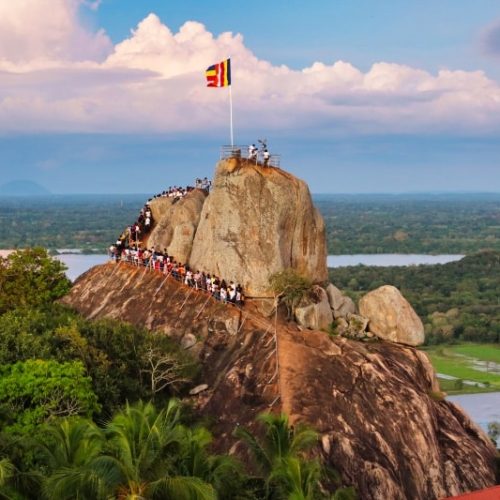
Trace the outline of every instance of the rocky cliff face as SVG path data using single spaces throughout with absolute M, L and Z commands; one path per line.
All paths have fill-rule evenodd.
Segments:
M 291 267 L 317 284 L 327 280 L 325 229 L 323 219 L 313 204 L 307 185 L 302 181 L 280 169 L 263 167 L 242 159 L 235 158 L 219 162 L 216 169 L 212 190 L 208 196 L 201 190 L 195 190 L 179 201 L 169 198 L 158 198 L 150 202 L 155 225 L 147 243 L 148 247 L 164 248 L 180 262 L 187 263 L 194 269 L 199 269 L 243 285 L 246 296 L 271 297 L 268 281 L 271 274 Z
M 316 282 L 327 280 L 325 227 L 322 217 L 314 206 L 306 183 L 280 169 L 261 167 L 245 160 L 229 159 L 218 163 L 212 190 L 204 205 L 194 240 L 190 261 L 192 266 L 235 280 L 243 285 L 248 296 L 270 296 L 268 278 L 273 273 L 291 267 Z
M 302 331 L 290 325 L 270 322 L 247 308 L 243 311 L 216 302 L 203 293 L 187 288 L 160 274 L 122 264 L 106 264 L 92 269 L 78 280 L 64 301 L 89 318 L 115 317 L 171 335 L 181 340 L 190 336 L 196 343 L 185 342 L 204 367 L 200 383 L 208 383 L 208 389 L 192 397 L 199 410 L 214 420 L 218 449 L 240 451 L 231 434 L 236 424 L 252 426 L 254 417 L 261 411 L 284 411 L 290 415 L 292 422 L 305 421 L 321 432 L 321 443 L 316 452 L 340 471 L 346 483 L 355 485 L 362 499 L 435 499 L 494 485 L 494 450 L 488 439 L 457 406 L 445 400 L 439 390 L 433 370 L 426 356 L 413 348 L 380 341 L 364 343 L 337 337 L 331 338 L 322 331 Z
M 157 249 L 162 251 L 166 248 L 168 253 L 175 256 L 177 260 L 183 263 L 188 261 L 191 253 L 194 236 L 199 222 L 200 216 L 206 196 L 204 191 L 198 189 L 191 192 L 185 197 L 179 200 L 167 197 L 154 199 L 150 204 L 154 222 L 156 221 L 154 228 L 149 237 L 148 244 L 149 249 L 153 246 Z

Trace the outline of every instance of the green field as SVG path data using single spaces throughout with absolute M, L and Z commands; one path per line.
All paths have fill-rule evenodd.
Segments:
M 435 369 L 438 373 L 456 377 L 459 381 L 439 379 L 442 391 L 452 394 L 481 392 L 500 391 L 500 374 L 498 370 L 500 362 L 500 346 L 496 344 L 481 344 L 465 343 L 463 344 L 427 347 L 423 349 L 429 356 Z M 481 369 L 474 365 L 474 360 L 482 362 Z M 479 385 L 470 385 L 462 382 L 469 381 Z M 486 385 L 482 387 L 478 384 Z

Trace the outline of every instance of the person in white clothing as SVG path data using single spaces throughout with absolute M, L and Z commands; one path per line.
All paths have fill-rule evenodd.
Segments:
M 254 160 L 256 157 L 257 153 L 257 149 L 255 145 L 256 144 L 251 144 L 248 148 L 248 159 L 250 160 Z
M 269 152 L 266 148 L 263 153 L 263 160 L 264 166 L 268 166 L 270 157 L 270 153 Z

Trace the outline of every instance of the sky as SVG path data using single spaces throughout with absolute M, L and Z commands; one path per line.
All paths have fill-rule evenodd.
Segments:
M 154 193 L 174 184 L 191 184 L 196 176 L 211 176 L 222 145 L 229 143 L 229 90 L 206 88 L 204 73 L 207 66 L 231 56 L 235 144 L 247 145 L 265 137 L 273 154 L 281 154 L 281 166 L 304 179 L 315 193 L 500 191 L 500 3 L 496 0 L 421 0 L 412 3 L 405 0 L 310 0 L 237 1 L 201 0 L 0 0 L 0 184 L 21 179 L 38 182 L 55 193 Z

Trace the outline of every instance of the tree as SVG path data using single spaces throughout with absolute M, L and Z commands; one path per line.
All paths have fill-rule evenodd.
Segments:
M 335 470 L 324 467 L 318 459 L 306 455 L 318 442 L 318 436 L 316 432 L 301 423 L 294 427 L 289 425 L 288 418 L 285 414 L 278 415 L 263 413 L 258 416 L 258 420 L 264 428 L 264 433 L 262 437 L 258 437 L 245 428 L 239 427 L 233 432 L 236 437 L 242 439 L 249 449 L 264 482 L 264 494 L 266 499 L 312 500 L 329 498 L 337 500 L 355 500 L 357 496 L 353 488 L 337 488 L 335 492 L 331 497 L 324 493 L 323 483 L 328 483 L 330 487 L 340 484 L 338 474 Z
M 166 407 L 158 412 L 152 404 L 140 402 L 133 406 L 127 405 L 124 410 L 117 414 L 105 429 L 111 449 L 109 455 L 101 458 L 100 465 L 107 470 L 107 475 L 116 477 L 114 494 L 121 498 L 154 498 L 188 500 L 215 500 L 216 494 L 212 486 L 198 477 L 180 474 L 175 465 L 175 458 L 182 446 L 182 440 L 186 437 L 180 422 L 180 403 L 172 398 Z
M 106 498 L 111 485 L 105 481 L 107 477 L 103 472 L 99 462 L 99 458 L 105 445 L 105 437 L 103 431 L 89 420 L 78 418 L 66 418 L 52 423 L 46 427 L 42 435 L 37 441 L 37 447 L 39 454 L 39 460 L 46 471 L 42 484 L 42 490 L 45 498 L 53 500 L 72 499 L 77 495 L 79 499 L 93 500 Z
M 293 269 L 289 268 L 282 271 L 272 274 L 269 279 L 269 283 L 276 297 L 284 302 L 287 308 L 288 319 L 291 319 L 295 308 L 303 297 L 311 288 L 312 282 Z
M 0 314 L 12 309 L 20 307 L 37 307 L 48 304 L 64 295 L 69 291 L 71 283 L 64 273 L 66 268 L 61 262 L 50 257 L 44 248 L 30 248 L 29 249 L 16 251 L 5 258 L 0 258 Z
M 59 363 L 55 361 L 29 360 L 0 367 L 0 409 L 4 410 L 7 417 L 7 425 L 5 430 L 26 433 L 32 431 L 38 425 L 45 422 L 51 418 L 77 415 L 90 416 L 99 409 L 96 397 L 92 390 L 91 379 L 85 375 L 85 370 L 81 362 L 76 362 Z
M 13 496 L 14 491 L 11 487 L 11 482 L 14 476 L 15 472 L 15 467 L 12 463 L 8 458 L 2 458 L 0 461 L 0 500 L 9 500 L 16 497 Z
M 235 492 L 242 492 L 244 480 L 240 464 L 232 457 L 227 455 L 211 455 L 208 450 L 213 440 L 211 433 L 204 427 L 198 426 L 193 429 L 183 426 L 177 426 L 182 437 L 179 441 L 180 448 L 175 455 L 174 466 L 180 475 L 198 477 L 213 486 L 217 493 L 217 498 L 221 500 L 225 499 L 232 500 L 236 497 Z
M 193 363 L 185 363 L 177 356 L 172 353 L 166 352 L 152 346 L 149 346 L 146 351 L 145 358 L 147 365 L 142 371 L 149 376 L 151 392 L 153 398 L 159 392 L 164 390 L 170 386 L 176 386 L 188 382 L 189 378 L 184 374 L 185 370 L 190 367 Z
M 319 487 L 322 474 L 322 467 L 317 459 L 304 460 L 303 455 L 318 443 L 318 436 L 316 432 L 300 424 L 295 428 L 290 426 L 286 415 L 264 414 L 259 415 L 258 420 L 264 427 L 264 436 L 260 439 L 246 429 L 238 426 L 233 435 L 243 440 L 248 447 L 254 459 L 255 464 L 262 474 L 265 484 L 266 498 L 316 499 L 321 497 Z

